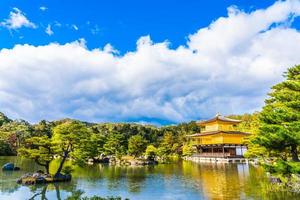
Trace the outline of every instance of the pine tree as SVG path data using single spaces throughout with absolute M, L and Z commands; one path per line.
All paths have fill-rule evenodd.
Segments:
M 265 105 L 260 115 L 260 127 L 259 132 L 254 142 L 264 147 L 268 150 L 276 153 L 284 159 L 288 159 L 285 157 L 291 157 L 293 161 L 299 161 L 298 154 L 298 150 L 300 142 L 300 65 L 298 65 L 288 69 L 288 70 L 283 76 L 287 79 L 282 82 L 272 87 L 272 90 L 269 94 L 270 97 L 265 101 Z

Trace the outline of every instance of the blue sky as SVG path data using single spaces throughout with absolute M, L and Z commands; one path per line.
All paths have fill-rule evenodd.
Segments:
M 69 1 L 63 0 L 40 1 L 2 0 L 0 4 L 0 110 L 13 118 L 23 118 L 35 123 L 43 118 L 50 120 L 66 117 L 98 122 L 132 122 L 166 124 L 209 118 L 219 112 L 223 114 L 240 114 L 261 109 L 270 86 L 282 80 L 282 74 L 287 68 L 300 63 L 300 44 L 299 24 L 300 4 L 299 0 L 281 1 L 222 1 L 218 0 L 204 1 L 114 1 Z
M 189 1 L 169 0 L 161 1 L 157 0 L 144 2 L 136 0 L 124 1 L 125 0 L 99 1 L 90 0 L 80 1 L 62 0 L 40 1 L 34 0 L 29 2 L 22 0 L 4 0 L 0 2 L 0 19 L 6 19 L 10 11 L 15 7 L 24 12 L 28 18 L 39 27 L 36 29 L 24 29 L 16 31 L 9 31 L 2 28 L 1 32 L 0 45 L 1 48 L 10 48 L 17 44 L 21 44 L 44 45 L 50 42 L 55 42 L 64 43 L 76 40 L 79 38 L 86 38 L 88 48 L 96 48 L 104 45 L 109 42 L 122 53 L 135 49 L 136 40 L 141 36 L 150 34 L 153 42 L 161 42 L 168 39 L 172 44 L 172 47 L 176 47 L 186 42 L 187 36 L 192 33 L 196 32 L 199 28 L 208 26 L 213 21 L 220 17 L 227 15 L 227 7 L 234 5 L 246 11 L 250 11 L 272 5 L 274 1 L 241 1 L 223 0 L 199 1 L 195 0 Z M 49 23 L 52 27 L 54 34 L 49 36 L 44 32 Z M 71 25 L 76 25 L 78 28 L 77 32 Z M 41 10 L 40 7 L 46 7 L 45 11 Z M 54 24 L 61 24 L 60 28 Z

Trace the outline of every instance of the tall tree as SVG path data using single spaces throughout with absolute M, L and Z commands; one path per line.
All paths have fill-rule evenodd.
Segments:
M 86 126 L 86 125 L 78 121 L 67 121 L 55 127 L 53 130 L 52 142 L 54 143 L 57 148 L 56 150 L 61 157 L 61 160 L 58 168 L 55 174 L 55 176 L 59 176 L 63 168 L 63 166 L 67 158 L 69 158 L 73 152 L 77 149 L 80 149 L 80 144 L 82 144 L 89 140 L 88 139 L 90 135 L 90 131 Z
M 157 149 L 156 147 L 152 145 L 148 145 L 145 151 L 145 155 L 147 158 L 147 159 L 151 160 L 155 160 L 155 159 L 157 155 Z
M 270 97 L 265 101 L 265 105 L 260 115 L 260 128 L 259 132 L 257 136 L 254 140 L 254 142 L 264 147 L 268 150 L 272 151 L 276 153 L 286 160 L 285 155 L 287 152 L 291 157 L 293 161 L 299 161 L 298 154 L 298 150 L 300 143 L 300 65 L 298 65 L 288 69 L 288 70 L 283 76 L 287 79 L 282 82 L 272 87 L 272 90 L 269 94 Z
M 140 135 L 135 135 L 131 137 L 130 137 L 128 141 L 128 152 L 129 154 L 135 156 L 133 157 L 137 157 L 143 154 L 147 146 L 147 141 Z
M 53 160 L 56 153 L 58 153 L 54 150 L 56 149 L 55 145 L 51 140 L 52 133 L 51 132 L 51 125 L 48 121 L 43 120 L 37 124 L 33 126 L 33 131 L 32 135 L 34 135 L 34 136 L 27 138 L 22 145 L 22 147 L 18 149 L 18 151 L 19 155 L 32 159 L 38 164 L 44 167 L 45 167 L 46 173 L 50 174 L 49 170 L 51 161 Z
M 121 156 L 125 154 L 126 152 L 127 146 L 127 142 L 125 137 L 123 134 L 116 132 L 112 132 L 114 133 L 110 133 L 104 146 L 104 150 L 107 155 L 112 155 Z
M 0 126 L 0 139 L 9 145 L 10 150 L 16 154 L 18 148 L 22 146 L 27 138 L 29 138 L 33 136 L 32 134 L 33 132 L 32 126 L 27 122 L 23 120 L 16 120 L 12 121 L 9 121 L 5 123 L 2 124 L 2 126 Z
M 160 144 L 158 149 L 158 153 L 160 157 L 166 157 L 174 153 L 178 150 L 178 144 L 175 139 L 175 138 L 171 132 L 170 131 L 166 131 L 168 132 L 165 132 L 162 140 Z
M 55 147 L 48 136 L 36 136 L 26 139 L 24 146 L 18 149 L 18 151 L 19 155 L 32 159 L 39 165 L 45 167 L 46 173 L 50 174 L 49 170 L 50 164 L 53 159 L 54 159 L 54 155 L 56 154 L 55 149 Z
M 94 159 L 98 158 L 103 152 L 104 154 L 104 145 L 106 141 L 106 137 L 103 134 L 99 133 L 91 133 L 89 137 L 79 144 L 78 148 L 76 148 L 72 155 L 76 158 L 77 163 L 80 164 L 84 163 L 90 159 L 96 160 Z

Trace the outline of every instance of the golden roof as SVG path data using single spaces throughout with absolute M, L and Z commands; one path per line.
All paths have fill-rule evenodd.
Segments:
M 240 120 L 232 119 L 224 117 L 219 114 L 218 114 L 213 118 L 208 120 L 197 122 L 201 125 L 202 125 L 213 122 L 217 121 L 228 122 L 233 124 L 237 124 L 243 121 Z

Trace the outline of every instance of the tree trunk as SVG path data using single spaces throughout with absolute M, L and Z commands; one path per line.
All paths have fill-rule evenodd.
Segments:
M 35 159 L 35 162 L 39 165 L 45 167 L 46 173 L 49 174 L 49 167 L 50 169 L 49 165 L 50 167 L 50 162 L 46 162 L 45 164 L 40 162 L 38 159 Z
M 49 171 L 50 165 L 50 163 L 48 161 L 45 166 L 46 172 L 48 174 L 50 174 L 50 169 Z
M 295 145 L 294 144 L 291 148 L 292 160 L 296 162 L 299 162 L 298 154 L 297 150 L 297 146 Z
M 61 161 L 58 169 L 56 173 L 55 172 L 55 176 L 59 175 L 61 172 L 65 161 L 68 155 L 68 152 L 64 152 L 64 155 Z

